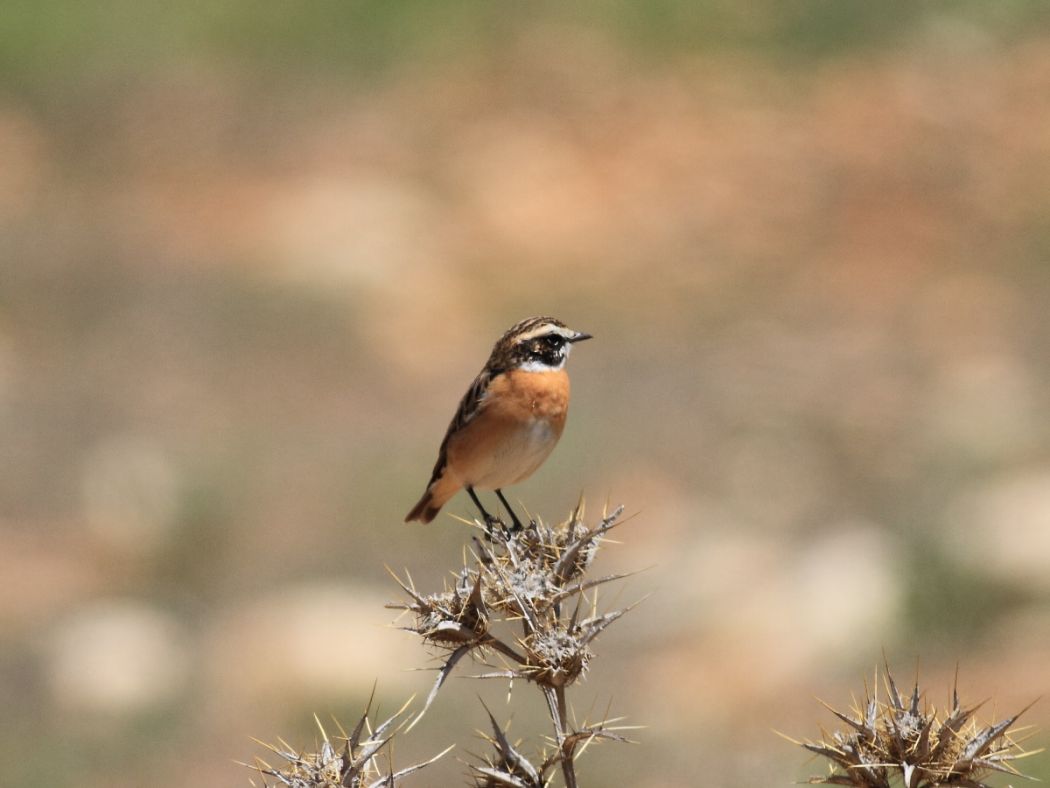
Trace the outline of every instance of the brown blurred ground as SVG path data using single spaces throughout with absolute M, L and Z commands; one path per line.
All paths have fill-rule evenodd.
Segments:
M 921 12 L 887 5 L 893 24 L 811 1 L 789 26 L 773 4 L 745 13 L 665 2 L 652 18 L 611 2 L 580 18 L 547 8 L 532 15 L 410 4 L 402 16 L 312 9 L 313 24 L 228 1 L 206 18 L 157 18 L 116 1 L 86 15 L 71 3 L 17 7 L 0 29 L 5 69 L 0 115 L 0 703 L 0 784 L 23 786 L 245 785 L 248 775 L 230 762 L 256 754 L 249 736 L 313 743 L 312 712 L 352 719 L 376 680 L 386 709 L 430 684 L 426 658 L 381 607 L 396 592 L 383 567 L 408 568 L 421 586 L 434 586 L 459 559 L 467 531 L 448 516 L 425 528 L 400 523 L 421 490 L 452 408 L 501 329 L 527 314 L 552 313 L 597 337 L 573 355 L 574 407 L 564 442 L 541 472 L 511 495 L 548 519 L 563 515 L 583 491 L 593 512 L 608 500 L 638 514 L 604 558 L 609 569 L 654 568 L 631 580 L 621 599 L 653 596 L 605 639 L 577 705 L 646 725 L 637 746 L 600 748 L 582 766 L 587 785 L 750 786 L 786 784 L 819 768 L 769 731 L 805 736 L 831 722 L 812 697 L 844 705 L 885 652 L 904 676 L 919 662 L 924 682 L 944 703 L 957 662 L 965 698 L 995 697 L 1003 715 L 1050 691 L 1050 119 L 1050 32 L 1045 15 L 1022 3 Z M 461 757 L 480 748 L 462 719 L 484 723 L 474 683 L 457 682 L 396 753 L 406 764 L 456 742 Z M 456 785 L 463 767 L 450 758 L 411 784 Z M 524 687 L 515 687 L 519 736 L 543 713 Z M 502 687 L 488 687 L 489 705 L 507 715 Z M 1028 716 L 1046 731 L 1050 714 L 1040 703 Z M 1039 756 L 1029 771 L 1050 778 L 1050 758 Z

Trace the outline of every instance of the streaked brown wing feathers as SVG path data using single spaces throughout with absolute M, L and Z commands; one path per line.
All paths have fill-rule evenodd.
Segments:
M 428 487 L 442 476 L 447 461 L 447 448 L 450 437 L 468 423 L 478 412 L 493 376 L 492 372 L 486 367 L 475 379 L 461 400 L 442 441 L 437 460 Z

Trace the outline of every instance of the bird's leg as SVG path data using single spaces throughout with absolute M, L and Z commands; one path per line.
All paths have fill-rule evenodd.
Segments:
M 492 525 L 498 522 L 498 519 L 489 514 L 483 506 L 471 486 L 467 486 L 465 489 L 481 513 L 486 525 L 486 529 L 490 535 L 492 526 Z
M 496 489 L 495 493 L 507 510 L 511 517 L 513 522 L 513 531 L 519 531 L 523 528 L 522 524 L 517 517 L 514 511 L 505 498 L 500 489 Z

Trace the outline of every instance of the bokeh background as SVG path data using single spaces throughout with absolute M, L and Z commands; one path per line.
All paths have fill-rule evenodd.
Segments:
M 562 444 L 541 472 L 510 494 L 550 520 L 564 515 L 583 492 L 592 514 L 621 501 L 635 517 L 601 559 L 607 572 L 646 567 L 607 604 L 650 598 L 598 643 L 599 659 L 574 698 L 581 715 L 626 714 L 640 744 L 592 749 L 581 767 L 585 785 L 782 786 L 823 768 L 772 731 L 810 737 L 834 721 L 814 697 L 845 707 L 886 654 L 905 683 L 918 671 L 935 705 L 946 703 L 957 664 L 962 694 L 1001 718 L 1050 690 L 1050 5 L 1038 2 L 598 2 L 587 4 L 325 2 L 9 0 L 0 16 L 0 701 L 0 784 L 30 788 L 247 785 L 254 736 L 313 745 L 312 713 L 354 720 L 374 684 L 385 711 L 430 685 L 432 662 L 381 606 L 398 594 L 384 567 L 410 570 L 420 587 L 436 587 L 461 558 L 469 530 L 445 514 L 430 528 L 400 522 L 423 488 L 448 417 L 500 331 L 527 314 L 552 314 L 596 336 L 573 355 L 574 406 Z M 478 694 L 522 737 L 546 729 L 532 691 L 455 680 L 394 755 L 402 766 L 456 743 L 456 753 L 409 784 L 457 785 L 485 720 Z M 1050 704 L 1027 713 L 1045 745 Z M 1050 779 L 1050 758 L 1028 760 L 1030 772 Z M 465 497 L 448 514 L 470 515 Z

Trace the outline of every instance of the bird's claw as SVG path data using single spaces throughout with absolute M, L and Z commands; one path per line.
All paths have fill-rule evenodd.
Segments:
M 500 518 L 494 516 L 486 513 L 484 517 L 486 533 L 486 541 L 492 542 L 494 533 L 493 530 L 495 526 L 498 526 L 503 533 L 506 534 L 506 527 Z

